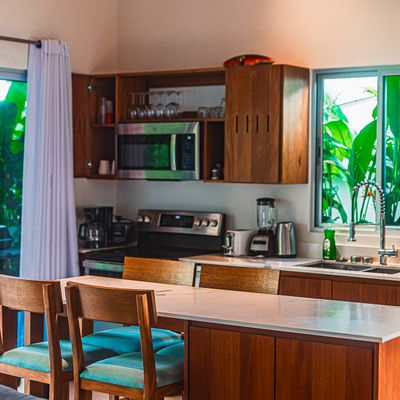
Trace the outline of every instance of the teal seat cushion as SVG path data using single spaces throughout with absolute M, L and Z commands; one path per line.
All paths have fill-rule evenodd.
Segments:
M 83 371 L 80 376 L 85 379 L 128 387 L 144 389 L 144 375 L 142 357 L 142 353 L 136 352 L 121 355 L 102 360 L 86 367 Z M 159 351 L 155 354 L 155 360 L 157 379 L 157 387 L 161 387 L 167 385 L 183 381 L 184 361 L 184 344 L 180 343 L 163 349 Z
M 123 327 L 106 330 L 86 336 L 82 340 L 83 343 L 93 345 L 112 350 L 119 354 L 132 353 L 141 351 L 139 326 L 130 326 L 128 327 Z M 180 334 L 167 330 L 153 328 L 152 331 L 153 347 L 155 352 L 163 348 L 177 344 L 182 343 L 182 338 Z
M 47 373 L 50 372 L 49 350 L 47 341 L 26 346 L 16 348 L 6 352 L 0 357 L 0 363 L 16 366 Z M 88 344 L 84 344 L 83 347 L 85 362 L 86 365 L 91 364 L 102 359 L 115 356 L 117 353 L 111 350 Z M 61 339 L 60 344 L 62 356 L 62 371 L 69 371 L 73 369 L 73 363 L 72 346 L 70 341 L 62 340 Z

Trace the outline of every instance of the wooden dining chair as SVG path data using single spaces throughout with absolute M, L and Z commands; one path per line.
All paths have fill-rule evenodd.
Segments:
M 48 336 L 48 342 L 31 343 L 30 335 L 24 335 L 29 341 L 22 347 L 9 348 L 5 343 L 16 343 L 16 338 L 10 336 L 17 335 L 16 326 L 9 325 L 3 320 L 3 329 L 0 341 L 0 373 L 23 378 L 27 381 L 35 381 L 49 385 L 50 399 L 68 399 L 68 382 L 73 379 L 72 368 L 72 357 L 68 367 L 68 359 L 63 361 L 57 326 L 57 314 L 63 311 L 60 286 L 59 282 L 49 281 L 35 281 L 5 276 L 0 276 L 0 304 L 3 316 L 10 312 L 23 311 L 37 316 L 46 314 L 46 321 Z M 26 325 L 24 329 L 30 329 Z
M 107 393 L 112 396 L 125 397 L 131 399 L 158 400 L 170 395 L 182 394 L 183 386 L 184 347 L 183 342 L 154 352 L 151 328 L 157 323 L 157 317 L 154 290 L 144 290 L 116 289 L 86 285 L 69 282 L 66 288 L 66 294 L 69 324 L 73 346 L 75 400 L 83 400 L 90 399 L 92 391 Z M 85 364 L 85 356 L 82 350 L 82 340 L 79 328 L 79 318 L 139 326 L 141 351 L 124 354 L 91 364 Z
M 27 383 L 36 382 L 49 385 L 49 396 L 50 400 L 68 400 L 69 386 L 68 382 L 73 380 L 72 346 L 70 340 L 60 339 L 58 327 L 58 317 L 64 310 L 61 294 L 61 289 L 59 281 L 48 281 L 30 280 L 0 275 L 0 304 L 2 315 L 2 330 L 0 340 L 0 373 L 25 379 L 25 391 L 31 391 Z M 85 345 L 84 350 L 88 361 L 92 362 L 115 355 L 114 351 L 90 345 Z M 16 347 L 16 336 L 17 332 L 15 314 L 18 310 L 26 313 L 25 324 L 25 346 Z M 43 342 L 43 316 L 45 316 L 48 340 Z M 9 324 L 3 319 L 11 316 L 14 312 L 13 323 Z M 34 327 L 41 333 L 31 332 L 30 322 L 34 322 Z
M 186 262 L 172 260 L 154 259 L 131 257 L 125 257 L 123 273 L 123 279 L 146 281 L 169 284 L 192 286 L 194 284 L 195 272 L 195 264 Z
M 150 259 L 131 257 L 125 257 L 123 279 L 172 284 L 192 286 L 194 279 L 195 267 L 194 263 L 186 263 L 178 261 L 155 259 Z M 83 343 L 95 345 L 111 349 L 121 354 L 140 351 L 140 334 L 138 326 L 125 326 L 121 327 L 108 329 L 89 335 L 83 338 Z M 183 326 L 182 321 L 166 321 L 162 317 L 159 321 L 159 327 L 152 329 L 154 351 L 158 351 L 165 347 L 180 343 L 182 339 Z
M 243 291 L 270 294 L 278 294 L 280 274 L 281 271 L 267 268 L 243 267 L 224 266 L 204 264 L 201 267 L 200 281 L 199 286 L 202 287 L 228 290 Z

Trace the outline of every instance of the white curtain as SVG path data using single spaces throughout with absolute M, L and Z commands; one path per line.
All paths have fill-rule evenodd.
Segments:
M 69 57 L 69 48 L 66 43 L 55 40 L 43 40 L 40 50 L 33 45 L 29 47 L 27 112 L 24 157 L 21 257 L 20 272 L 21 277 L 36 279 L 58 279 L 79 275 L 74 193 L 73 188 L 72 121 L 71 71 Z

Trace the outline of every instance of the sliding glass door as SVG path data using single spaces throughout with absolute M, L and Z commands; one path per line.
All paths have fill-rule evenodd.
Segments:
M 24 140 L 25 129 L 27 88 L 25 72 L 0 69 L 0 274 L 19 276 L 19 270 L 21 223 L 22 197 L 23 164 Z

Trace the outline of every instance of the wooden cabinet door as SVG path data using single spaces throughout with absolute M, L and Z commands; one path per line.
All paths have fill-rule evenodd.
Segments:
M 368 348 L 313 342 L 297 341 L 299 340 L 276 338 L 276 400 L 369 400 L 373 398 L 373 350 Z
M 225 137 L 225 180 L 229 182 L 251 182 L 251 168 L 252 146 L 251 141 L 252 117 L 252 75 L 246 67 L 235 67 L 226 69 L 226 114 Z
M 279 294 L 284 295 L 300 297 L 316 298 L 325 299 L 331 299 L 332 293 L 331 280 L 327 279 L 320 279 L 304 277 L 298 277 L 291 275 L 285 275 L 285 273 L 281 273 Z
M 252 117 L 252 131 L 251 182 L 258 183 L 279 183 L 279 137 L 280 133 L 279 128 L 279 111 L 275 112 L 271 115 L 272 97 L 274 100 L 274 106 L 280 107 L 275 100 L 280 98 L 280 78 L 274 76 L 274 82 L 272 75 L 272 65 L 260 65 L 253 68 L 252 75 L 253 98 Z
M 85 75 L 72 74 L 72 103 L 73 125 L 73 147 L 74 169 L 74 177 L 84 177 L 88 176 L 89 172 L 87 164 L 88 160 L 88 152 L 90 149 L 90 144 L 89 144 L 91 132 L 90 122 L 90 98 L 88 90 L 88 86 L 90 83 L 90 77 Z
M 359 283 L 332 281 L 332 298 L 335 300 L 339 300 L 357 302 L 388 305 L 397 305 L 397 288 L 393 286 L 389 286 L 376 284 Z
M 193 400 L 241 400 L 245 399 L 258 400 L 274 399 L 274 349 L 275 341 L 272 337 L 229 331 L 191 326 L 189 330 L 189 335 L 185 339 L 188 350 L 188 386 L 188 399 Z

